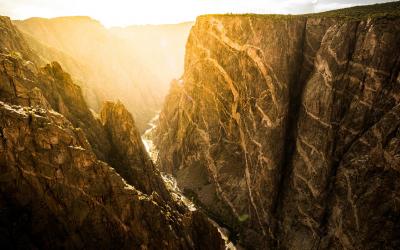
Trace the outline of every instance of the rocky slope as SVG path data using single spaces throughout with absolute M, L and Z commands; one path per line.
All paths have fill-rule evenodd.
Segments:
M 91 82 L 91 71 L 89 66 L 82 62 L 76 59 L 62 51 L 46 45 L 40 42 L 32 36 L 26 33 L 22 33 L 24 38 L 29 45 L 35 55 L 39 56 L 39 62 L 36 64 L 42 66 L 55 61 L 59 63 L 64 70 L 70 74 L 72 79 L 75 83 L 81 87 L 84 98 L 88 106 L 92 109 L 98 111 L 102 101 L 106 97 L 98 96 L 97 89 L 93 86 L 97 86 Z
M 0 102 L 0 124 L 1 130 L 0 159 L 1 173 L 0 202 L 1 238 L 2 246 L 11 249 L 19 248 L 30 249 L 34 248 L 47 249 L 94 249 L 100 247 L 106 249 L 188 249 L 200 248 L 215 249 L 222 248 L 223 242 L 218 238 L 219 233 L 201 214 L 189 212 L 180 213 L 169 206 L 155 192 L 150 195 L 145 194 L 125 182 L 109 165 L 96 159 L 82 130 L 74 128 L 61 114 L 43 109 L 13 106 Z
M 90 110 L 89 110 L 78 86 L 72 82 L 69 74 L 65 73 L 57 62 L 52 63 L 40 68 L 34 63 L 21 57 L 18 51 L 14 50 L 14 54 L 5 52 L 0 55 L 0 75 L 1 79 L 0 86 L 0 99 L 8 103 L 27 106 L 39 104 L 43 104 L 47 108 L 51 108 L 62 114 L 73 123 L 75 127 L 80 127 L 85 131 L 92 146 L 97 155 L 100 159 L 105 160 L 104 152 L 110 151 L 108 141 L 99 121 L 95 119 Z
M 7 17 L 0 17 L 0 28 L 5 36 L 1 36 L 0 59 L 0 233 L 1 246 L 7 249 L 91 249 L 99 248 L 110 249 L 221 249 L 225 246 L 218 229 L 201 212 L 189 210 L 181 201 L 171 194 L 147 155 L 132 117 L 121 103 L 105 103 L 100 116 L 89 110 L 83 97 L 80 87 L 73 82 L 69 74 L 64 71 L 58 63 L 54 62 L 39 68 L 36 62 L 37 58 L 22 36 Z
M 221 15 L 200 16 L 191 31 L 186 48 L 185 72 L 181 80 L 174 83 L 165 103 L 156 132 L 155 143 L 159 151 L 159 165 L 162 170 L 174 174 L 181 189 L 191 196 L 218 221 L 237 233 L 240 243 L 251 249 L 279 248 L 286 249 L 395 249 L 399 247 L 400 191 L 399 181 L 400 151 L 399 115 L 400 87 L 400 3 L 392 3 L 303 16 Z

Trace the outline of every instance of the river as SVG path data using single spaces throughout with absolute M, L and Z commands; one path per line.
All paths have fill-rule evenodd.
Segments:
M 159 116 L 160 111 L 159 110 L 153 118 L 152 118 L 148 124 L 150 128 L 149 128 L 145 131 L 141 137 L 143 143 L 145 147 L 145 148 L 153 162 L 154 163 L 156 164 L 157 162 L 158 152 L 154 146 L 153 140 L 152 139 L 154 130 L 155 130 L 157 122 L 158 122 Z
M 175 200 L 182 203 L 191 211 L 197 210 L 196 206 L 191 200 L 184 196 L 178 186 L 175 178 L 170 174 L 165 173 L 160 171 L 160 173 L 165 184 L 171 193 Z M 148 124 L 150 128 L 146 130 L 141 137 L 141 138 L 146 150 L 155 165 L 158 161 L 158 151 L 155 146 L 152 139 L 154 135 L 154 131 L 157 125 L 159 117 L 159 112 L 157 112 L 155 116 L 152 118 Z M 234 250 L 239 249 L 230 241 L 228 236 L 229 234 L 228 230 L 218 225 L 215 221 L 208 218 L 210 221 L 218 230 L 225 242 L 225 249 L 230 250 Z

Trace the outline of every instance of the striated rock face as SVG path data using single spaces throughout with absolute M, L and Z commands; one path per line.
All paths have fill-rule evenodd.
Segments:
M 314 61 L 314 69 L 305 85 L 298 118 L 295 145 L 288 171 L 291 171 L 291 177 L 285 179 L 280 207 L 282 221 L 282 233 L 294 241 L 287 246 L 292 247 L 299 242 L 311 248 L 317 244 L 323 234 L 322 246 L 326 247 L 375 249 L 383 246 L 396 249 L 399 245 L 400 227 L 397 226 L 399 218 L 398 199 L 400 194 L 399 183 L 399 136 L 398 132 L 400 95 L 399 75 L 400 65 L 400 50 L 398 46 L 400 39 L 400 18 L 383 19 L 371 19 L 337 24 L 328 29 L 324 36 Z
M 112 249 L 224 249 L 224 241 L 217 229 L 204 214 L 198 211 L 191 211 L 168 190 L 160 175 L 146 154 L 133 118 L 121 103 L 106 103 L 100 117 L 88 108 L 83 98 L 81 88 L 72 81 L 70 75 L 62 70 L 60 65 L 54 62 L 42 68 L 37 67 L 37 62 L 28 60 L 35 54 L 25 56 L 22 51 L 30 51 L 29 47 L 17 47 L 25 41 L 3 42 L 20 36 L 6 36 L 1 38 L 2 44 L 11 44 L 10 49 L 0 48 L 0 245 L 7 249 L 93 249 L 97 248 Z M 11 25 L 8 18 L 0 17 L 0 28 L 7 30 L 6 34 L 18 34 L 17 30 Z
M 96 159 L 82 130 L 74 128 L 63 116 L 53 111 L 8 105 L 0 101 L 0 125 L 1 131 L 0 154 L 1 179 L 0 212 L 2 245 L 11 248 L 40 248 L 93 249 L 99 246 L 108 249 L 191 249 L 195 248 L 216 249 L 222 248 L 222 242 L 216 229 L 201 214 L 179 213 L 163 202 L 156 193 L 146 195 L 126 183 L 109 165 Z
M 399 179 L 400 150 L 399 123 L 400 18 L 392 10 L 400 9 L 398 3 L 385 5 L 385 15 L 379 12 L 381 6 L 377 6 L 375 14 L 364 8 L 353 9 L 357 16 L 335 17 L 335 13 L 305 16 L 212 15 L 199 17 L 191 32 L 187 45 L 184 77 L 173 84 L 161 114 L 155 142 L 159 150 L 160 169 L 175 174 L 180 188 L 191 196 L 219 222 L 226 225 L 237 234 L 241 243 L 249 248 L 315 249 L 320 248 L 372 249 L 381 248 L 395 249 L 400 246 Z

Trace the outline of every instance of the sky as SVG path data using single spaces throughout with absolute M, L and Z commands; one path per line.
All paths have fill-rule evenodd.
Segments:
M 115 26 L 126 26 L 134 24 L 157 24 L 176 23 L 195 20 L 196 16 L 203 14 L 226 13 L 295 14 L 310 13 L 367 4 L 386 2 L 391 0 L 0 0 L 0 15 L 4 15 L 9 16 L 13 19 L 25 19 L 31 17 L 44 17 L 48 18 L 60 16 L 74 16 L 78 15 L 89 16 L 100 21 L 104 25 L 108 27 Z

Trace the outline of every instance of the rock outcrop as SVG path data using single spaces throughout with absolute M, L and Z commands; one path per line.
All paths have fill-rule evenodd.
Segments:
M 82 130 L 74 128 L 63 116 L 55 112 L 42 109 L 7 105 L 0 101 L 0 126 L 1 130 L 0 157 L 0 194 L 1 243 L 3 247 L 33 249 L 31 248 L 50 249 L 94 249 L 100 247 L 106 249 L 188 249 L 222 249 L 223 243 L 216 228 L 211 225 L 203 215 L 189 212 L 181 214 L 162 201 L 155 192 L 150 195 L 144 194 L 125 182 L 112 167 L 98 160 L 93 152 Z
M 63 71 L 60 65 L 56 61 L 41 68 L 39 68 L 36 64 L 21 57 L 16 56 L 12 54 L 0 54 L 0 75 L 1 79 L 0 86 L 0 97 L 4 102 L 26 106 L 30 106 L 38 104 L 43 101 L 36 100 L 38 96 L 42 96 L 44 101 L 49 106 L 54 110 L 62 114 L 77 127 L 81 127 L 85 132 L 95 152 L 101 160 L 106 160 L 103 152 L 110 151 L 109 144 L 101 124 L 92 114 L 83 98 L 80 87 L 73 82 L 69 74 Z M 34 98 L 31 92 L 35 89 L 36 93 Z M 19 52 L 17 50 L 14 54 Z
M 33 53 L 23 36 L 12 24 L 8 17 L 0 17 L 0 27 L 3 31 L 3 33 L 0 50 L 0 100 L 7 103 L 28 106 L 41 105 L 45 104 L 44 108 L 50 108 L 62 114 L 76 127 L 81 127 L 85 132 L 97 156 L 102 160 L 106 160 L 104 153 L 110 151 L 109 144 L 101 124 L 92 114 L 87 105 L 83 97 L 80 87 L 73 82 L 69 74 L 63 71 L 59 63 L 53 62 L 42 67 L 38 66 L 41 61 L 38 56 Z M 34 89 L 35 93 L 31 93 Z
M 212 15 L 199 17 L 190 34 L 186 48 L 185 73 L 181 80 L 173 84 L 164 106 L 156 132 L 155 143 L 159 151 L 159 165 L 162 170 L 174 174 L 181 189 L 218 221 L 237 233 L 240 243 L 251 249 L 281 248 L 286 249 L 395 249 L 399 247 L 400 191 L 399 181 L 400 67 L 400 3 L 395 3 L 362 7 L 306 16 Z
M 111 149 L 107 158 L 111 166 L 130 184 L 134 186 L 143 192 L 150 195 L 152 192 L 156 192 L 164 197 L 164 199 L 169 200 L 168 193 L 160 174 L 151 161 L 145 149 L 139 133 L 136 127 L 132 116 L 127 110 L 122 103 L 118 102 L 119 103 L 106 102 L 103 106 L 100 115 L 101 121 L 108 135 L 109 140 L 111 144 Z
M 121 103 L 106 103 L 100 117 L 89 109 L 83 97 L 81 89 L 61 67 L 56 61 L 41 68 L 39 68 L 30 49 L 7 17 L 0 17 L 0 28 L 10 35 L 1 37 L 1 44 L 9 44 L 8 48 L 0 47 L 0 232 L 0 244 L 7 249 L 216 249 L 223 249 L 225 243 L 216 227 L 202 212 L 190 210 L 172 195 L 146 153 L 132 117 Z M 11 39 L 22 39 L 17 41 Z
M 40 61 L 39 57 L 33 53 L 32 49 L 29 47 L 27 43 L 23 37 L 23 34 L 17 30 L 16 30 L 11 21 L 10 18 L 4 16 L 0 16 L 0 30 L 1 34 L 0 39 L 0 49 L 1 53 L 7 53 L 16 55 L 24 57 L 27 60 L 38 62 Z

